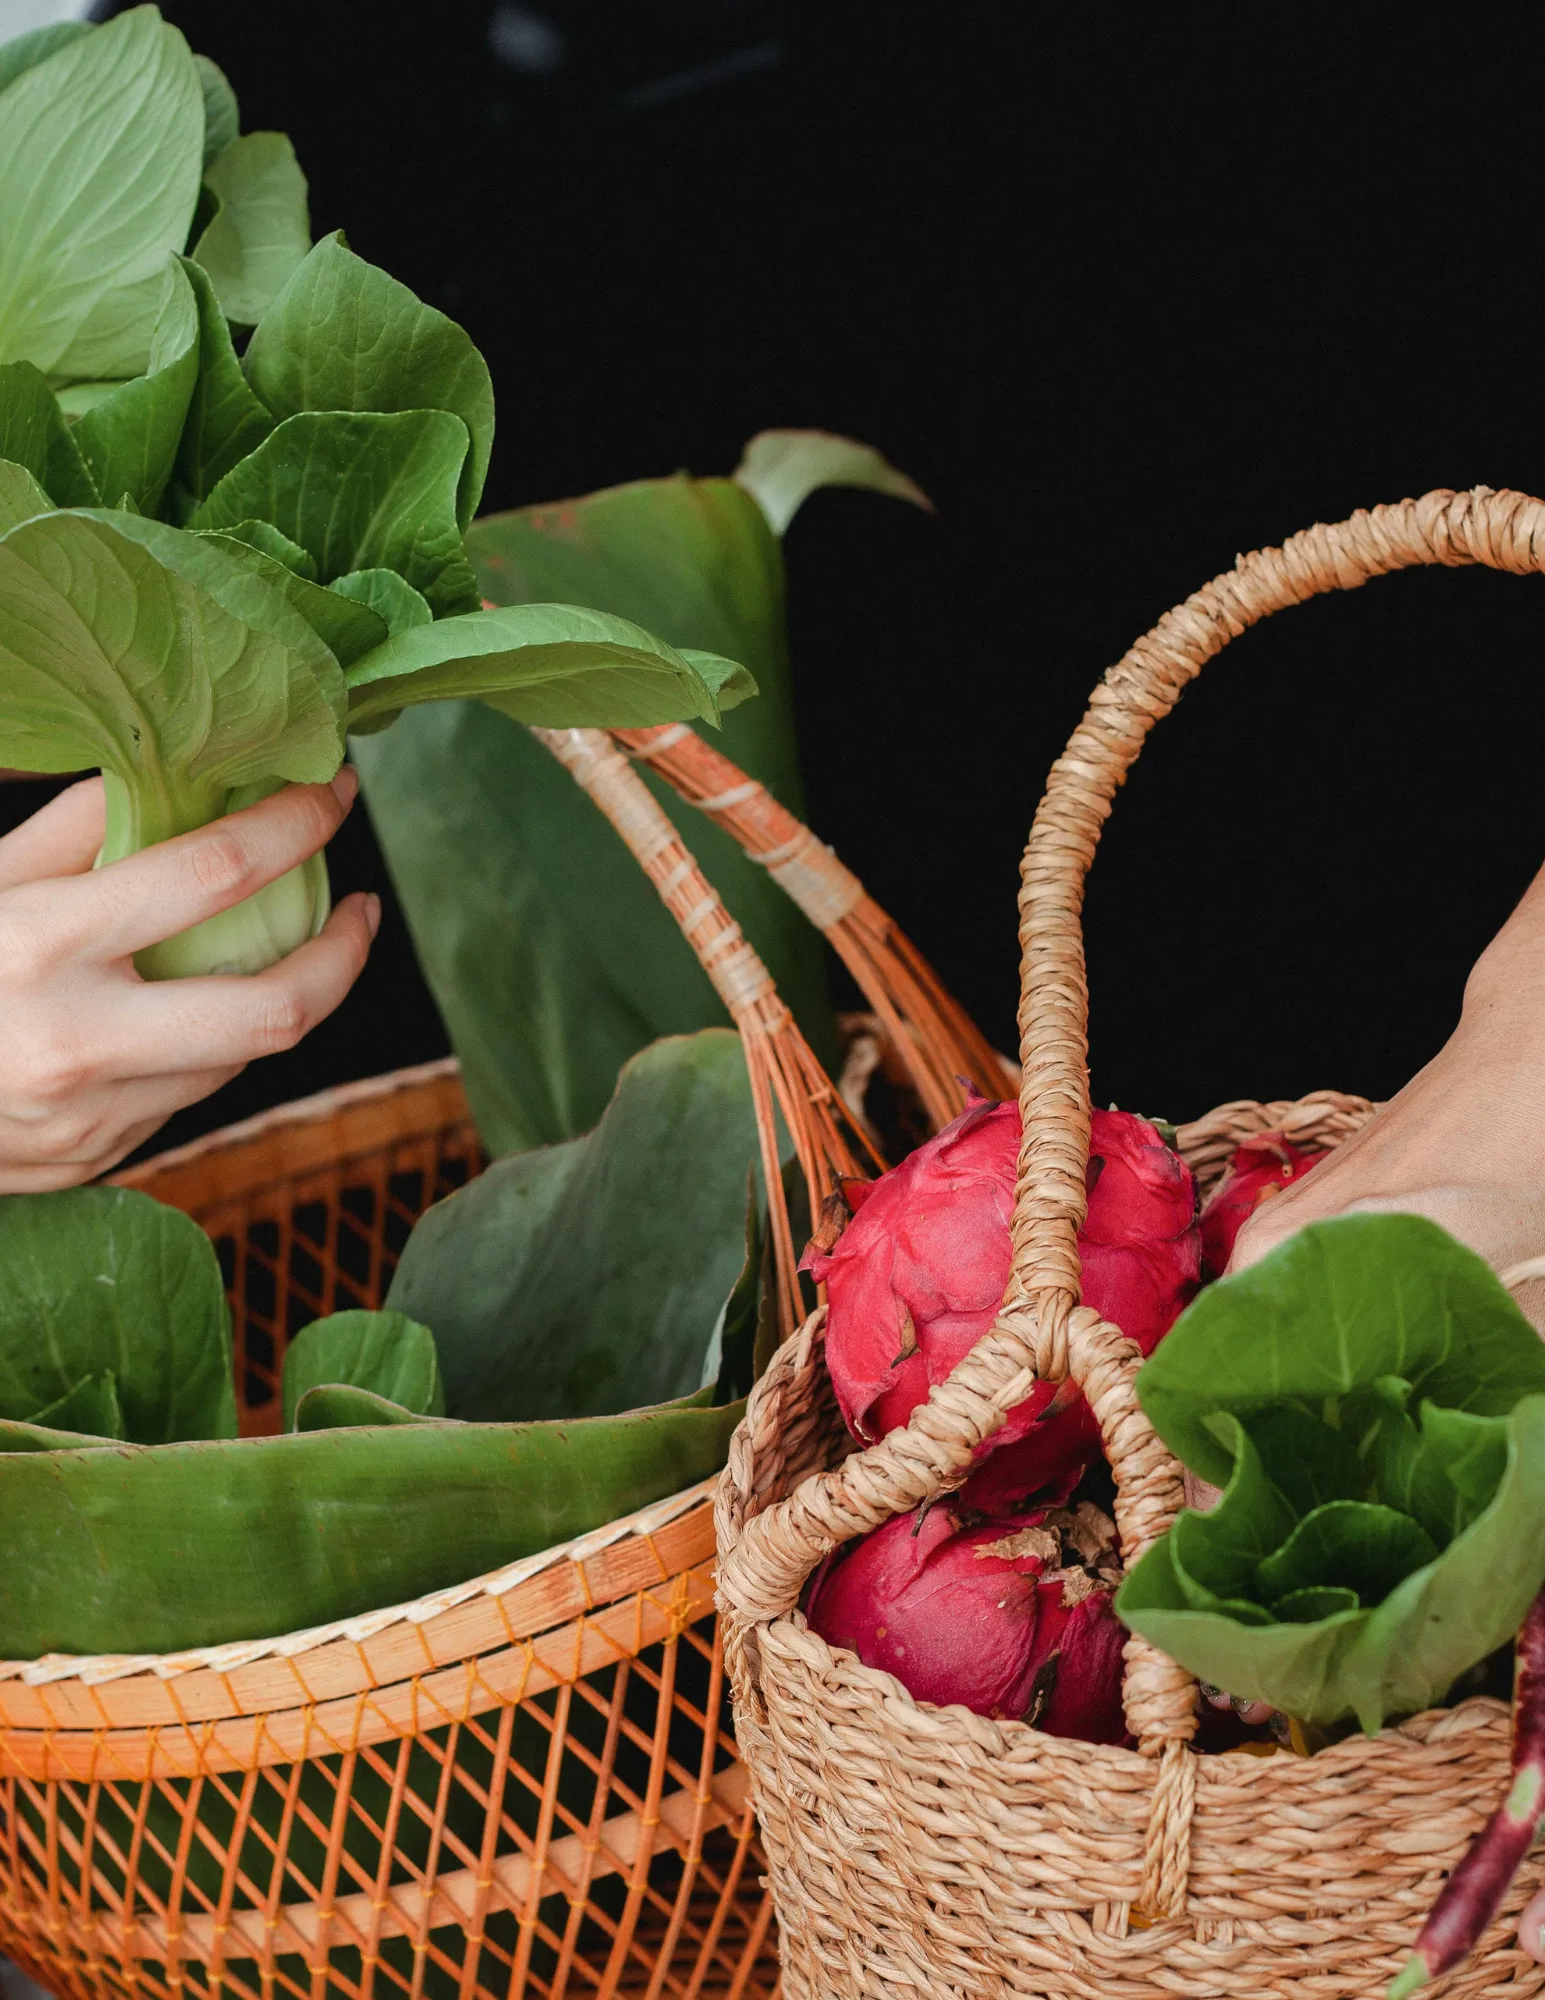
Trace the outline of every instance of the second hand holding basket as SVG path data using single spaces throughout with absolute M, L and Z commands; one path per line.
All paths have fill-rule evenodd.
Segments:
M 1125 1702 L 1136 1754 L 915 1702 L 895 1679 L 827 1646 L 796 1609 L 806 1580 L 832 1548 L 958 1485 L 972 1454 L 1039 1377 L 1078 1380 L 1096 1413 L 1117 1484 L 1116 1521 L 1128 1566 L 1167 1529 L 1183 1503 L 1181 1474 L 1135 1399 L 1136 1348 L 1078 1299 L 1089 1126 L 1086 977 L 1080 923 L 1084 878 L 1115 793 L 1147 734 L 1205 662 L 1248 627 L 1284 607 L 1409 566 L 1482 564 L 1524 575 L 1545 568 L 1545 504 L 1480 488 L 1382 507 L 1249 556 L 1173 610 L 1106 675 L 1050 779 L 1027 846 L 1021 885 L 1023 1129 L 1010 1282 L 996 1325 L 900 1431 L 854 1453 L 839 1421 L 821 1358 L 822 1313 L 774 1361 L 736 1435 L 718 1503 L 719 1591 L 740 1743 L 769 1850 L 789 2000 L 1020 1995 L 1050 2000 L 1157 2000 L 1158 1995 L 1374 1999 L 1401 1965 L 1438 1885 L 1505 1786 L 1510 1731 L 1503 1704 L 1478 1698 L 1308 1757 L 1196 1756 L 1194 1680 L 1142 1639 L 1127 1642 Z M 1516 1949 L 1510 1920 L 1541 1880 L 1533 1862 L 1521 1871 L 1484 1949 L 1433 1991 L 1447 1999 L 1545 1991 L 1545 1972 Z M 1181 1132 L 1181 1148 L 1200 1167 L 1218 1165 L 1219 1141 L 1274 1126 L 1284 1109 L 1239 1103 Z M 1370 1113 L 1367 1104 L 1322 1093 L 1294 1110 L 1295 1139 L 1333 1146 Z

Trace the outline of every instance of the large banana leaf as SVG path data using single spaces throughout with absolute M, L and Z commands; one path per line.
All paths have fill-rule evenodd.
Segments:
M 705 1478 L 720 1465 L 742 1405 L 716 1409 L 682 1404 L 565 1424 L 465 1425 L 429 1420 L 386 1427 L 320 1429 L 277 1437 L 140 1447 L 77 1439 L 36 1426 L 0 1423 L 0 1516 L 7 1550 L 0 1566 L 0 1657 L 29 1658 L 48 1652 L 157 1652 L 291 1631 L 416 1597 L 578 1535 Z
M 432 1328 L 450 1417 L 511 1422 L 616 1412 L 692 1393 L 719 1374 L 724 1359 L 743 1370 L 725 1393 L 748 1390 L 743 1356 L 718 1356 L 714 1342 L 745 1264 L 755 1284 L 756 1242 L 747 1245 L 747 1187 L 757 1161 L 757 1133 L 743 1054 L 735 1033 L 711 1029 L 690 1037 L 662 1039 L 623 1068 L 613 1100 L 595 1131 L 565 1143 L 511 1156 L 428 1211 L 413 1230 L 392 1285 L 388 1306 Z M 362 1376 L 333 1374 L 327 1380 L 362 1382 Z
M 388 733 L 354 743 L 368 804 L 426 976 L 452 1037 L 483 1140 L 495 1154 L 569 1138 L 596 1123 L 626 1057 L 657 1037 L 721 1023 L 727 1018 L 713 988 L 630 854 L 560 766 L 516 724 L 467 703 L 404 715 Z M 642 481 L 557 505 L 527 508 L 473 522 L 466 541 L 484 598 L 505 605 L 548 601 L 587 605 L 632 619 L 677 646 L 704 649 L 744 663 L 755 675 L 760 697 L 725 719 L 721 743 L 726 753 L 797 813 L 804 813 L 787 642 L 781 533 L 804 495 L 820 484 L 859 484 L 922 501 L 918 490 L 868 448 L 815 433 L 775 432 L 753 441 L 737 479 L 687 477 Z M 763 958 L 818 1054 L 835 1054 L 822 941 L 779 889 L 730 839 L 645 774 Z

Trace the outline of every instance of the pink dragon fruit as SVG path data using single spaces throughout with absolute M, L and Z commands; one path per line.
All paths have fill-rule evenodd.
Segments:
M 1216 1279 L 1226 1271 L 1240 1228 L 1259 1205 L 1308 1172 L 1325 1154 L 1304 1152 L 1279 1135 L 1264 1134 L 1236 1149 L 1226 1174 L 1204 1206 L 1200 1220 L 1203 1266 L 1206 1279 Z
M 991 1718 L 1028 1720 L 1049 1733 L 1114 1744 L 1126 1738 L 1120 1686 L 1125 1632 L 1111 1608 L 1112 1570 L 1099 1578 L 1082 1566 L 1063 1567 L 1065 1512 L 1042 1508 L 1012 1521 L 966 1527 L 948 1502 L 894 1519 L 837 1552 L 817 1573 L 806 1600 L 807 1621 L 831 1644 L 849 1649 L 865 1664 L 894 1674 L 917 1699 L 944 1705 L 957 1702 Z M 1072 1538 L 1088 1516 L 1102 1519 L 1086 1504 Z
M 980 1101 L 864 1192 L 851 1221 L 832 1249 L 807 1251 L 806 1266 L 828 1288 L 827 1362 L 840 1407 L 853 1435 L 868 1442 L 901 1425 L 993 1323 L 1009 1273 L 1011 1218 L 1021 1125 L 1017 1104 Z M 1095 1111 L 1092 1120 L 1087 1219 L 1079 1238 L 1085 1300 L 1150 1352 L 1197 1288 L 1201 1254 L 1191 1174 L 1153 1126 L 1129 1113 Z M 1099 1448 L 1098 1429 L 1081 1393 L 1071 1384 L 1040 1383 L 988 1443 L 960 1498 L 976 1512 L 999 1514 L 1031 1495 L 1065 1498 Z

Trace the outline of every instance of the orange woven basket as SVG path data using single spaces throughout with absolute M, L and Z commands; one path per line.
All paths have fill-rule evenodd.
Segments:
M 736 1757 L 715 1614 L 711 1481 L 572 1542 L 434 1595 L 311 1631 L 164 1656 L 0 1662 L 0 1947 L 50 1989 L 85 2000 L 198 1993 L 495 2000 L 582 1995 L 774 2000 L 779 1988 L 772 1914 L 744 1768 Z M 114 1177 L 189 1212 L 215 1240 L 227 1277 L 243 1434 L 277 1431 L 282 1354 L 301 1325 L 335 1309 L 378 1306 L 416 1216 L 479 1171 L 483 1158 L 452 1061 L 340 1088 L 221 1132 Z M 752 949 L 627 759 L 599 731 L 538 731 L 645 868 L 725 1000 L 745 1047 L 771 1193 L 779 1315 L 793 1330 L 796 1250 L 778 1171 L 779 1120 L 816 1202 L 874 1150 L 862 1116 L 824 1075 Z M 1001 1068 L 923 959 L 826 849 L 722 758 L 711 769 L 741 808 L 735 830 L 863 975 L 885 1063 L 908 1079 L 925 1122 L 937 1125 L 963 1101 L 963 1076 L 993 1083 Z M 683 795 L 715 811 L 703 761 L 675 740 Z
M 53 1992 L 89 2000 L 139 1994 L 490 1996 L 773 1996 L 778 1976 L 763 1864 L 728 1721 L 714 1610 L 710 1483 L 486 1578 L 317 1631 L 154 1658 L 56 1658 L 0 1664 L 0 1948 Z M 278 1430 L 278 1372 L 288 1336 L 319 1313 L 379 1303 L 414 1218 L 483 1164 L 454 1063 L 444 1062 L 341 1088 L 223 1131 L 115 1177 L 191 1213 L 215 1240 L 229 1283 L 244 1432 Z

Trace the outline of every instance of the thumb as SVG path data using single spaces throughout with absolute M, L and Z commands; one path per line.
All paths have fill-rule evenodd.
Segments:
M 105 830 L 105 792 L 100 775 L 70 786 L 10 833 L 0 838 L 0 891 L 26 883 L 85 872 L 90 869 L 101 846 Z

